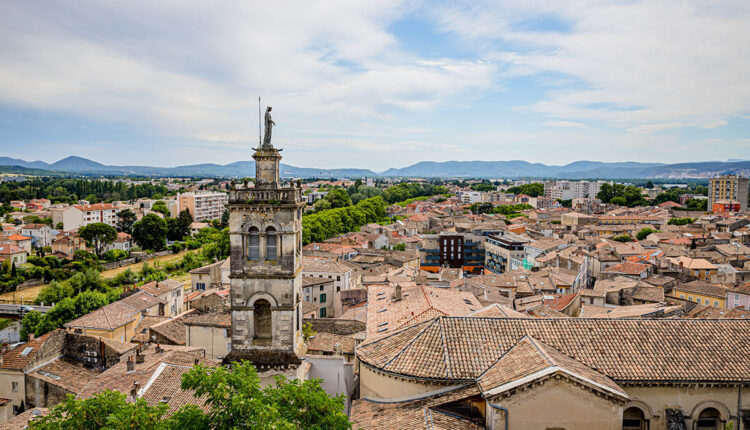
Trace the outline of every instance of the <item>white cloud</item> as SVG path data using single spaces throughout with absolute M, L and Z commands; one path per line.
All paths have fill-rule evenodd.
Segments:
M 340 1 L 230 2 L 212 6 L 202 2 L 131 2 L 67 4 L 5 3 L 0 6 L 0 103 L 74 115 L 85 118 L 126 123 L 170 136 L 208 141 L 253 141 L 257 131 L 255 116 L 257 96 L 264 95 L 264 104 L 280 104 L 274 112 L 281 119 L 279 133 L 294 134 L 294 126 L 306 121 L 342 122 L 350 128 L 358 122 L 392 119 L 400 111 L 429 111 L 455 95 L 490 87 L 493 65 L 478 61 L 445 59 L 429 61 L 402 51 L 387 25 L 413 6 L 408 0 Z
M 497 51 L 492 55 L 508 64 L 508 77 L 545 72 L 560 73 L 580 79 L 581 84 L 550 92 L 540 101 L 532 105 L 531 109 L 555 118 L 576 121 L 602 121 L 610 125 L 638 130 L 660 127 L 652 124 L 725 125 L 728 118 L 744 115 L 750 110 L 750 82 L 741 71 L 750 68 L 748 20 L 750 16 L 750 3 L 742 0 L 709 3 L 696 1 L 669 0 L 665 1 L 599 1 L 580 0 L 561 2 L 557 1 L 525 2 L 498 1 L 470 2 L 471 6 L 452 3 L 437 12 L 438 20 L 445 30 L 453 32 L 470 41 Z M 551 31 L 530 27 L 527 23 L 552 17 L 562 28 Z
M 589 127 L 582 123 L 570 121 L 548 121 L 542 124 L 545 126 L 553 127 L 574 128 L 581 128 L 585 129 Z

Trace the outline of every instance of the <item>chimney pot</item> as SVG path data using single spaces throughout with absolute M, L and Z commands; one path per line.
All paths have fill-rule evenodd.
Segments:
M 34 335 L 35 334 L 31 333 L 29 334 L 28 335 L 28 340 L 29 342 L 34 340 Z

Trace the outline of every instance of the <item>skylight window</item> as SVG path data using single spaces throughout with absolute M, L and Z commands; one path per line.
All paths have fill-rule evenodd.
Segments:
M 27 356 L 28 356 L 29 353 L 33 351 L 33 347 L 26 347 L 21 353 L 20 355 L 24 357 Z
M 388 330 L 388 328 L 387 327 L 384 327 L 380 328 L 376 331 L 379 332 L 383 332 Z
M 387 308 L 383 308 L 377 311 L 379 313 L 387 311 Z

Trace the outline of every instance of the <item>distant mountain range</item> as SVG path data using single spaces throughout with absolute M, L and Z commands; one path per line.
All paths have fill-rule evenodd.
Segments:
M 281 164 L 281 175 L 287 177 L 375 177 L 379 176 L 406 177 L 540 178 L 580 179 L 589 178 L 671 178 L 675 179 L 712 177 L 718 174 L 750 175 L 750 160 L 734 160 L 670 164 L 658 163 L 577 161 L 562 166 L 548 165 L 517 160 L 507 161 L 469 161 L 421 162 L 402 168 L 392 168 L 380 173 L 365 169 L 333 169 L 305 168 Z M 0 166 L 14 166 L 75 174 L 94 175 L 208 177 L 250 177 L 255 175 L 255 161 L 240 161 L 224 165 L 210 163 L 172 167 L 132 166 L 118 166 L 106 165 L 81 157 L 71 156 L 51 164 L 41 161 L 28 161 L 0 156 Z

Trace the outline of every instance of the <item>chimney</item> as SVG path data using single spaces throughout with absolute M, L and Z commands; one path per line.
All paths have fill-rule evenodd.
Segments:
M 127 368 L 126 373 L 133 373 L 135 370 L 135 362 L 132 357 L 129 357 L 126 363 L 127 364 Z
M 33 333 L 29 333 L 28 336 L 28 341 L 30 342 L 34 340 L 34 335 Z
M 402 288 L 400 284 L 397 284 L 394 289 L 394 291 L 392 295 L 392 301 L 396 302 L 402 300 Z
M 140 364 L 145 362 L 145 355 L 144 355 L 139 352 L 138 351 L 135 358 L 135 362 Z
M 200 361 L 200 359 L 199 358 L 195 358 L 194 361 L 194 365 L 198 365 Z
M 130 391 L 130 395 L 133 401 L 135 401 L 137 398 L 137 394 L 140 388 L 140 384 L 136 381 L 134 381 L 133 385 Z
M 155 352 L 158 353 L 164 352 L 163 351 L 163 350 L 158 342 L 155 348 Z

